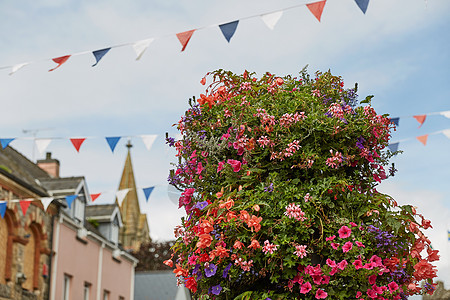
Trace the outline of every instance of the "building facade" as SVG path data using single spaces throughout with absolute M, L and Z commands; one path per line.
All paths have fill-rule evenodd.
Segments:
M 132 300 L 134 296 L 134 269 L 138 260 L 119 246 L 119 231 L 123 221 L 119 209 L 116 205 L 111 211 L 106 210 L 107 220 L 96 222 L 86 220 L 87 204 L 92 203 L 85 178 L 81 176 L 63 178 L 59 177 L 59 161 L 52 158 L 50 154 L 44 159 L 35 164 L 10 147 L 0 150 L 0 300 L 12 299 L 39 300 L 88 300 L 92 299 L 105 300 Z M 101 209 L 96 213 L 88 213 L 93 219 L 105 216 L 105 211 Z M 69 203 L 68 196 L 74 197 Z
M 39 300 L 48 299 L 49 293 L 49 267 L 51 263 L 52 229 L 52 222 L 58 210 L 56 203 L 50 206 L 46 212 L 38 199 L 49 195 L 36 178 L 48 178 L 48 174 L 11 147 L 7 147 L 0 152 L 0 203 L 3 207 L 0 222 L 0 299 L 22 299 Z

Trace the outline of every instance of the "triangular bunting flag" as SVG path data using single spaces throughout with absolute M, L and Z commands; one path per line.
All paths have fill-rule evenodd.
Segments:
M 117 144 L 121 138 L 122 137 L 106 137 L 107 142 L 112 152 L 114 152 L 114 150 Z
M 275 12 L 267 14 L 261 15 L 261 18 L 266 25 L 269 29 L 273 30 L 275 26 L 281 17 L 283 13 L 283 11 L 277 11 L 279 12 Z
M 70 138 L 70 140 L 77 151 L 78 153 L 81 146 L 86 139 L 87 138 Z
M 69 208 L 71 208 L 71 205 L 73 201 L 77 198 L 77 195 L 67 195 L 69 196 L 65 196 L 65 198 Z
M 420 123 L 419 128 L 420 128 L 425 121 L 426 119 L 426 115 L 415 115 L 417 116 L 412 116 Z
M 19 70 L 25 66 L 29 64 L 30 63 L 22 63 L 20 64 L 14 65 L 12 68 L 10 73 L 8 74 L 11 75 L 12 75 Z
M 150 150 L 152 146 L 153 143 L 157 137 L 157 135 L 142 135 L 141 137 L 148 151 L 149 150 Z
M 0 201 L 0 214 L 2 218 L 4 218 L 7 206 L 7 202 L 5 201 Z
M 35 144 L 38 150 L 41 155 L 43 154 L 51 142 L 53 140 L 49 139 L 35 139 Z
M 126 189 L 120 190 L 116 192 L 116 196 L 119 206 L 121 206 L 123 201 L 125 197 L 129 191 L 131 189 L 127 188 Z
M 450 139 L 450 129 L 446 129 L 441 132 L 446 136 L 446 137 Z
M 239 22 L 239 20 L 238 20 L 236 21 L 235 21 L 220 25 L 219 26 L 224 36 L 229 43 L 231 39 L 235 32 Z
M 58 68 L 63 64 L 69 59 L 71 55 L 68 55 L 60 57 L 51 59 L 56 63 L 59 64 L 54 68 L 50 69 L 49 72 L 53 71 Z
M 369 3 L 369 0 L 355 0 L 355 1 L 363 13 L 365 14 Z
M 2 149 L 4 149 L 16 138 L 7 138 L 5 139 L 0 139 L 0 144 L 1 142 Z
M 147 203 L 149 198 L 149 197 L 152 192 L 154 188 L 155 187 L 150 187 L 146 188 L 143 188 L 143 190 L 146 200 Z
M 326 0 L 325 0 L 317 2 L 308 4 L 306 4 L 306 5 L 310 11 L 318 20 L 320 23 L 322 13 L 326 2 Z
M 176 35 L 178 39 L 182 45 L 182 52 L 184 51 L 189 41 L 195 30 L 196 29 L 188 31 L 187 31 L 180 33 L 176 34 Z
M 439 114 L 445 116 L 446 118 L 450 118 L 450 111 L 442 111 L 444 112 L 440 112 Z
M 424 135 L 416 137 L 421 143 L 425 146 L 427 142 L 428 134 L 427 134 L 425 135 Z
M 397 142 L 395 143 L 389 144 L 388 147 L 391 152 L 396 152 L 398 150 L 399 142 Z
M 153 38 L 149 39 L 143 40 L 136 42 L 137 43 L 133 44 L 133 48 L 137 55 L 136 60 L 140 60 L 140 59 L 146 50 L 149 46 L 154 40 Z
M 43 197 L 45 198 L 41 198 L 40 200 L 44 208 L 44 210 L 45 212 L 50 204 L 54 199 L 53 197 Z
M 90 196 L 92 200 L 93 203 L 101 194 L 102 193 L 97 193 L 95 194 L 90 194 Z
M 32 200 L 20 200 L 19 203 L 21 207 L 23 215 L 24 216 L 25 216 L 29 206 L 30 205 Z
M 395 118 L 390 118 L 390 121 L 396 125 L 397 126 L 399 126 L 399 119 L 401 118 L 397 117 Z
M 93 54 L 96 60 L 95 64 L 92 65 L 92 67 L 96 66 L 98 63 L 103 57 L 111 48 L 106 48 L 104 49 L 93 51 Z

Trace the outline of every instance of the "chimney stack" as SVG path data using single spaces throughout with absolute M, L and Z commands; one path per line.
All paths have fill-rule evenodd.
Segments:
M 47 152 L 46 154 L 46 158 L 42 160 L 38 160 L 37 163 L 38 166 L 45 171 L 53 178 L 59 178 L 60 164 L 59 160 L 55 159 L 51 157 L 51 152 Z

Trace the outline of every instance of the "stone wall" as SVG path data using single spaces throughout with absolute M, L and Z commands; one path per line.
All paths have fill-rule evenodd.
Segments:
M 444 283 L 438 280 L 435 292 L 434 291 L 433 295 L 424 295 L 422 299 L 425 300 L 450 300 L 450 290 L 446 290 L 444 286 Z

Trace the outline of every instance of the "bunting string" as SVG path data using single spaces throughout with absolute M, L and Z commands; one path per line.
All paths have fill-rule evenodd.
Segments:
M 425 146 L 426 146 L 428 139 L 429 136 L 432 135 L 442 134 L 448 138 L 449 140 L 450 138 L 450 128 L 446 129 L 437 131 L 419 136 L 415 137 L 415 139 L 416 139 Z M 391 152 L 395 152 L 398 151 L 399 146 L 400 142 L 403 142 L 408 141 L 413 139 L 411 138 L 407 138 L 405 139 L 399 140 L 395 142 L 391 142 L 388 146 L 388 147 Z
M 185 50 L 195 31 L 201 30 L 218 26 L 228 44 L 235 33 L 240 21 L 256 17 L 260 17 L 269 29 L 273 30 L 275 26 L 285 11 L 304 6 L 306 6 L 316 19 L 321 23 L 321 17 L 327 0 L 323 0 L 313 2 L 306 2 L 281 9 L 275 10 L 261 14 L 252 15 L 228 22 L 209 25 L 189 30 L 174 34 L 169 34 L 157 37 L 153 37 L 131 42 L 105 47 L 101 49 L 95 50 L 84 51 L 71 54 L 67 54 L 62 56 L 34 61 L 25 62 L 7 66 L 0 66 L 0 69 L 10 69 L 10 76 L 26 66 L 41 61 L 51 61 L 55 63 L 54 67 L 48 71 L 51 72 L 59 68 L 73 56 L 83 55 L 91 53 L 94 57 L 95 61 L 91 67 L 97 66 L 102 58 L 114 48 L 129 46 L 133 47 L 136 54 L 136 60 L 140 60 L 146 50 L 152 42 L 163 38 L 176 36 L 182 45 L 181 52 Z M 365 14 L 370 0 L 354 0 L 363 13 Z
M 55 137 L 47 138 L 25 137 L 17 137 L 13 138 L 0 138 L 0 143 L 3 150 L 12 142 L 16 140 L 28 140 L 32 139 L 34 142 L 38 151 L 43 155 L 47 148 L 53 140 L 62 140 L 64 139 L 69 140 L 77 152 L 79 152 L 84 142 L 88 139 L 96 139 L 101 137 Z M 130 140 L 137 137 L 141 138 L 146 148 L 150 151 L 154 142 L 159 135 L 151 135 L 125 136 L 103 137 L 100 138 L 105 139 L 110 149 L 113 153 L 118 143 L 121 139 L 126 138 Z
M 44 211 L 46 211 L 49 205 L 55 200 L 65 200 L 70 209 L 73 202 L 80 194 L 72 194 L 62 197 L 61 196 L 55 197 L 50 196 L 50 197 L 33 198 L 17 199 L 0 199 L 0 214 L 3 219 L 6 208 L 8 202 L 15 203 L 19 203 L 23 214 L 25 216 L 31 202 L 40 201 L 44 207 Z M 158 186 L 164 186 L 168 184 L 159 184 L 157 185 L 141 188 L 136 188 L 136 190 L 142 190 L 145 197 L 146 203 L 148 203 L 150 196 L 154 189 Z M 128 188 L 116 191 L 115 192 L 115 196 L 120 206 L 128 193 L 134 189 Z M 112 191 L 103 191 L 103 192 L 92 194 L 90 196 L 92 203 L 103 194 L 106 194 Z
M 408 116 L 394 117 L 390 118 L 391 122 L 398 126 L 400 125 L 400 118 L 408 118 L 413 117 L 419 124 L 419 128 L 422 126 L 425 121 L 427 116 L 441 115 L 445 117 L 450 119 L 450 110 L 446 110 L 446 111 L 433 112 L 419 115 Z

